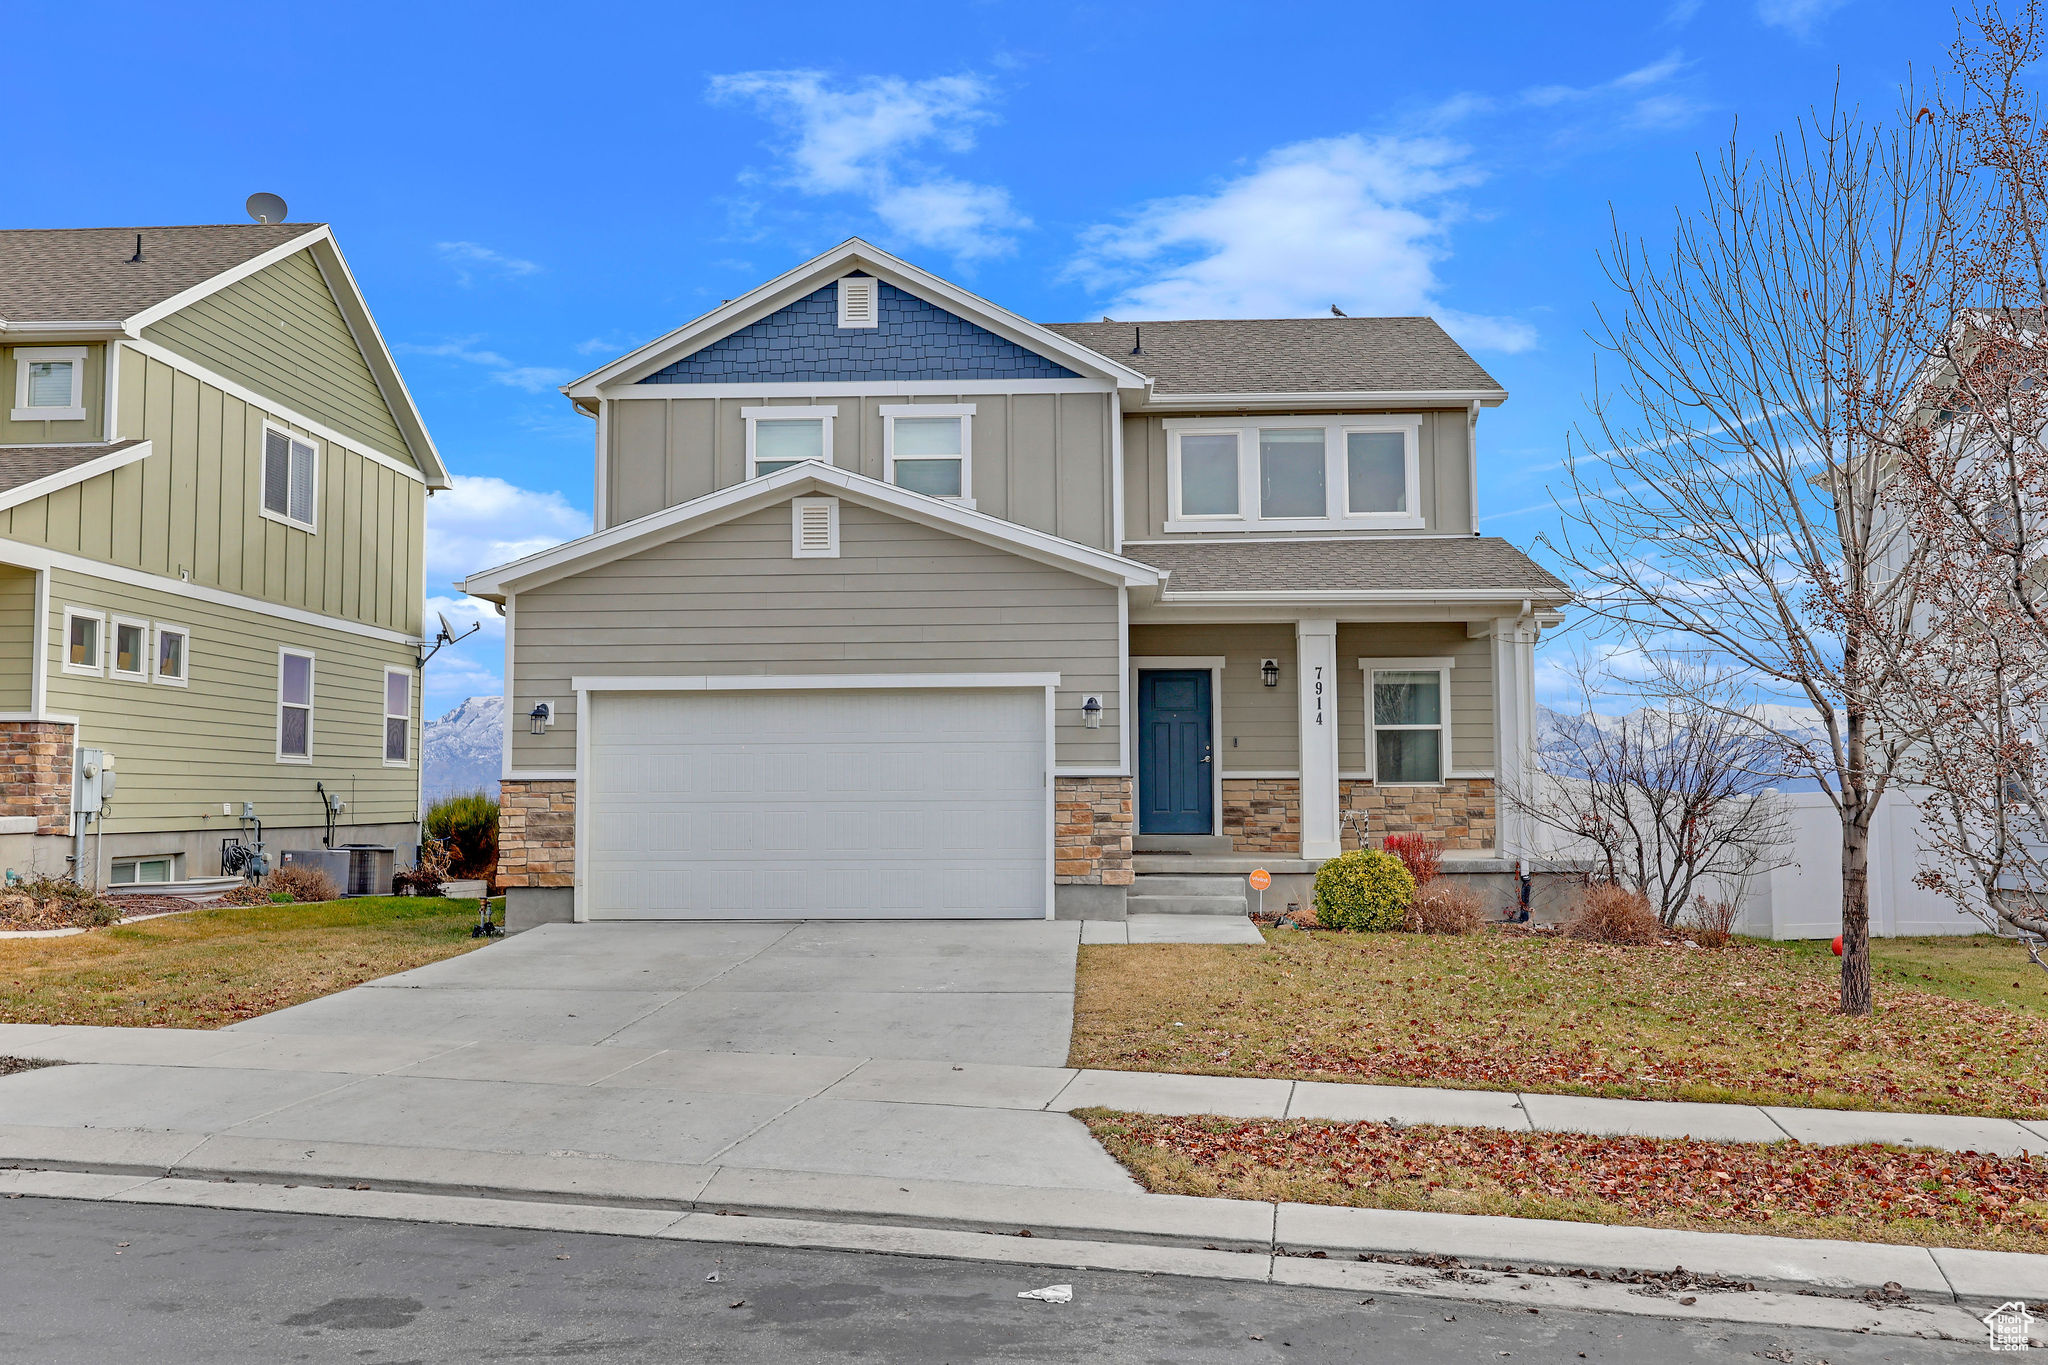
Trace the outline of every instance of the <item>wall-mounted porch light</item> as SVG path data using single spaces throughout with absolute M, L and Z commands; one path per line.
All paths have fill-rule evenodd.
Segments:
M 1279 680 L 1279 666 L 1276 659 L 1269 658 L 1262 660 L 1260 672 L 1263 684 L 1269 688 L 1276 687 Z
M 1085 698 L 1081 708 L 1085 727 L 1091 729 L 1100 728 L 1103 706 L 1099 696 L 1090 695 Z
M 552 720 L 552 707 L 550 702 L 544 701 L 537 703 L 529 713 L 530 731 L 534 736 L 542 735 Z

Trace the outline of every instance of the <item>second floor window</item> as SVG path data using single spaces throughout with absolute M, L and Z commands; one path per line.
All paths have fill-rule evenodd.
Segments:
M 82 347 L 35 347 L 15 349 L 15 394 L 9 417 L 17 421 L 76 421 L 86 419 L 83 391 L 86 350 Z
M 971 506 L 971 426 L 974 409 L 972 405 L 886 405 L 881 410 L 885 425 L 884 456 L 885 480 L 909 491 L 960 501 Z
M 1167 531 L 1414 529 L 1424 525 L 1418 513 L 1421 418 L 1365 416 L 1169 420 Z
M 267 516 L 310 530 L 316 527 L 317 445 L 278 428 L 266 426 L 264 430 L 264 449 L 262 479 L 262 509 Z
M 832 463 L 832 425 L 838 409 L 826 406 L 812 407 L 744 407 L 741 414 L 746 424 L 747 478 L 773 474 L 806 460 Z

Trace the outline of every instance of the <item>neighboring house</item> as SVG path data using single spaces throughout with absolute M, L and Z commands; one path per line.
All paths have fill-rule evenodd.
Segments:
M 1261 861 L 1298 873 L 1366 835 L 1425 829 L 1474 859 L 1518 846 L 1493 799 L 1496 778 L 1521 771 L 1533 730 L 1532 643 L 1567 595 L 1563 585 L 1506 542 L 1476 535 L 1475 424 L 1506 393 L 1433 322 L 1419 317 L 1037 325 L 855 239 L 565 387 L 597 427 L 594 534 L 467 579 L 468 592 L 505 605 L 508 715 L 500 870 L 516 922 L 576 918 L 1122 915 L 1148 848 L 1210 854 L 1194 871 L 1236 873 Z
M 319 845 L 327 832 L 322 792 L 342 801 L 335 840 L 397 845 L 405 858 L 417 840 L 419 679 L 426 496 L 448 478 L 351 275 L 325 225 L 248 225 L 0 231 L 0 829 L 14 870 L 65 874 L 80 832 L 89 881 L 174 882 L 219 875 L 222 839 L 251 837 L 240 816 L 251 807 L 272 850 Z M 73 754 L 81 748 L 109 753 L 119 783 L 101 821 L 73 819 Z

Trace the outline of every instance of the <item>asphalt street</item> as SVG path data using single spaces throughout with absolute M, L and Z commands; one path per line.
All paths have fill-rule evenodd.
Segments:
M 1512 1310 L 1433 1300 L 1147 1276 L 865 1255 L 291 1215 L 30 1199 L 0 1199 L 0 1361 L 52 1365 L 130 1359 L 154 1362 L 348 1362 L 353 1365 L 546 1360 L 610 1362 L 867 1360 L 871 1361 L 1360 1362 L 1720 1362 L 1751 1360 L 1804 1365 L 1980 1359 L 1985 1347 L 1820 1332 L 1726 1327 L 1577 1312 Z M 1071 1281 L 1072 1304 L 1019 1301 L 1018 1291 Z

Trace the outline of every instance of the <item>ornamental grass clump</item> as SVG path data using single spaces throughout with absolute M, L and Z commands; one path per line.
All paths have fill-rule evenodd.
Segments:
M 1624 946 L 1648 946 L 1660 942 L 1663 927 L 1643 892 L 1611 883 L 1594 883 L 1584 888 L 1569 912 L 1563 926 L 1566 936 L 1583 941 Z
M 1403 926 L 1410 933 L 1456 935 L 1476 932 L 1481 926 L 1483 918 L 1481 899 L 1477 893 L 1453 880 L 1439 877 L 1420 886 L 1405 914 Z
M 1380 850 L 1358 849 L 1321 864 L 1313 883 L 1313 899 L 1317 923 L 1321 928 L 1373 932 L 1397 930 L 1403 927 L 1404 917 L 1417 891 L 1415 881 L 1399 857 Z

